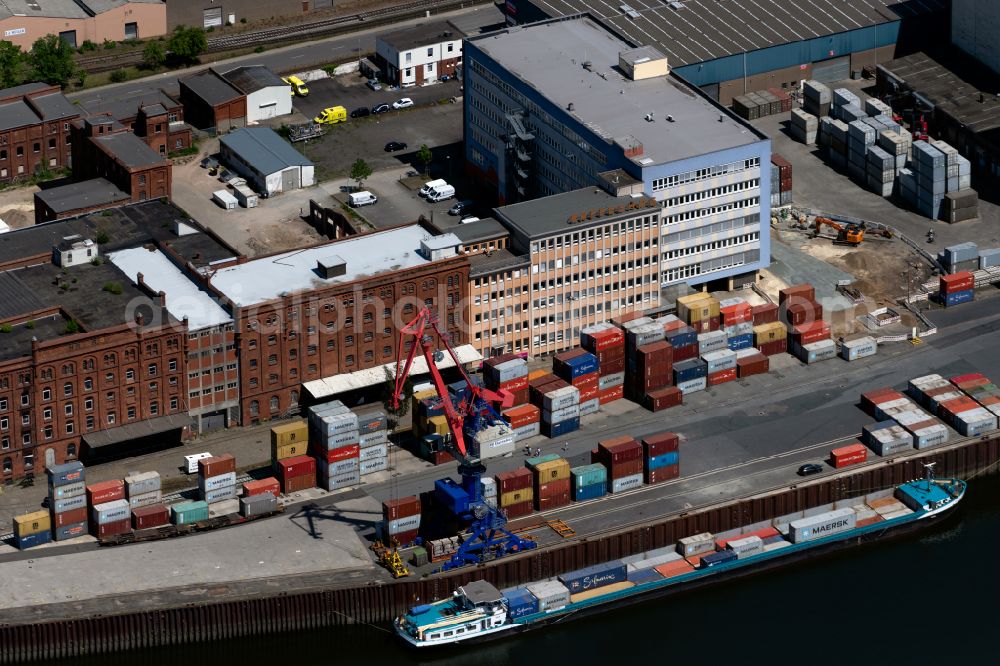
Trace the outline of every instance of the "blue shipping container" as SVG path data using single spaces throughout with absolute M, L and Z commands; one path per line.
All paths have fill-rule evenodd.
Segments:
M 52 538 L 51 531 L 45 531 L 34 534 L 24 536 L 16 537 L 16 542 L 18 549 L 23 550 L 51 542 Z
M 574 379 L 584 375 L 599 371 L 599 363 L 597 357 L 589 353 L 571 358 L 564 362 L 564 365 L 569 368 L 571 376 Z
M 46 469 L 49 486 L 60 486 L 69 484 L 79 482 L 84 480 L 84 465 L 78 461 L 73 461 L 66 463 L 53 466 Z
M 944 303 L 946 307 L 949 307 L 973 301 L 974 299 L 974 290 L 966 290 L 964 291 L 960 291 L 948 294 L 944 297 Z
M 675 348 L 688 346 L 693 344 L 697 344 L 697 334 L 693 328 L 687 327 L 665 333 L 666 340 Z
M 652 568 L 642 568 L 627 574 L 627 580 L 637 585 L 645 583 L 663 580 L 663 576 L 657 572 Z
M 570 470 L 572 481 L 571 485 L 575 487 L 580 487 L 597 484 L 602 484 L 606 482 L 607 474 L 607 468 L 598 462 L 593 464 L 575 467 Z
M 746 334 L 744 335 L 736 336 L 728 338 L 727 343 L 728 348 L 733 351 L 749 348 L 753 346 L 753 334 Z
M 679 464 L 679 452 L 673 451 L 656 456 L 650 457 L 647 460 L 647 469 L 654 470 L 673 465 Z
M 444 415 L 444 410 L 443 405 L 440 399 L 436 397 L 422 399 L 418 405 L 418 413 L 422 416 L 431 417 Z
M 703 556 L 700 561 L 701 568 L 705 568 L 736 560 L 737 556 L 736 552 L 731 550 L 725 550 L 723 551 L 713 552 Z
M 580 426 L 580 418 L 578 416 L 553 424 L 541 423 L 541 431 L 544 436 L 551 438 L 556 438 L 578 430 Z
M 584 486 L 571 486 L 572 498 L 576 502 L 591 500 L 606 495 L 606 482 L 601 482 L 596 484 L 591 484 Z
M 536 598 L 527 590 L 523 588 L 518 588 L 503 594 L 508 603 L 510 619 L 516 619 L 537 612 L 538 608 L 538 603 Z
M 456 514 L 461 514 L 468 511 L 469 496 L 464 489 L 451 478 L 446 478 L 435 481 L 435 493 L 438 499 L 452 512 Z
M 618 560 L 559 575 L 557 579 L 569 589 L 570 594 L 574 594 L 616 583 L 626 581 L 626 566 Z
M 707 377 L 707 363 L 700 359 L 688 359 L 674 364 L 673 368 L 675 385 L 695 379 Z
M 764 538 L 763 541 L 764 545 L 785 541 L 784 537 L 779 534 L 778 535 L 774 535 Z

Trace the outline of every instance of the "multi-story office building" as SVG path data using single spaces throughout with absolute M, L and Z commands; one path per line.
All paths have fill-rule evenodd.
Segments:
M 770 139 L 670 72 L 667 59 L 652 48 L 629 45 L 585 14 L 518 27 L 469 38 L 464 45 L 465 101 L 464 119 L 467 169 L 503 203 L 514 203 L 600 184 L 603 172 L 618 171 L 626 178 L 637 180 L 644 193 L 660 202 L 660 284 L 688 282 L 695 284 L 730 278 L 744 281 L 769 264 L 769 197 L 769 177 Z

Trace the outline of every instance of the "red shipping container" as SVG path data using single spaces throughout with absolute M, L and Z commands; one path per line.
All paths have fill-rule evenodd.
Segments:
M 594 353 L 598 360 L 599 364 L 602 364 L 607 362 L 614 361 L 624 358 L 625 352 L 625 348 L 622 344 L 621 346 L 610 347 Z
M 532 513 L 534 509 L 534 505 L 532 500 L 510 505 L 502 508 L 508 519 L 512 519 L 525 516 Z
M 609 478 L 613 479 L 617 479 L 633 475 L 642 473 L 645 466 L 641 456 L 640 458 L 614 463 L 607 465 Z M 639 450 L 641 455 L 641 447 Z
M 123 480 L 117 479 L 92 484 L 86 487 L 87 501 L 90 506 L 122 499 L 125 499 L 125 489 Z
M 283 493 L 289 494 L 311 488 L 316 487 L 316 476 L 314 471 L 312 474 L 305 474 L 298 476 L 282 479 Z
M 441 450 L 443 451 L 435 451 L 431 452 L 430 457 L 428 461 L 435 465 L 445 464 L 454 460 L 453 456 L 449 452 Z
M 581 404 L 595 398 L 599 398 L 600 388 L 596 385 L 591 388 L 585 389 L 580 389 L 579 399 Z
M 588 351 L 592 353 L 597 353 L 612 348 L 624 345 L 625 340 L 624 331 L 620 328 L 609 328 L 593 334 L 581 336 L 581 346 Z
M 401 546 L 405 546 L 414 542 L 419 535 L 419 529 L 415 529 L 391 535 L 391 538 L 396 540 Z
M 533 388 L 542 386 L 555 381 L 561 381 L 554 373 L 546 373 L 533 379 L 529 379 L 529 387 Z
M 589 353 L 585 350 L 579 347 L 575 347 L 558 353 L 553 356 L 553 370 L 555 370 L 557 365 L 563 365 L 567 361 Z
M 498 489 L 500 495 L 513 491 L 526 489 L 532 487 L 533 479 L 533 473 L 527 468 L 520 468 L 500 473 L 494 476 Z
M 939 406 L 940 412 L 949 420 L 953 420 L 955 415 L 982 406 L 977 402 L 970 398 L 964 396 L 943 403 Z
M 578 377 L 572 380 L 571 385 L 577 388 L 582 392 L 584 390 L 598 387 L 600 376 L 598 372 L 593 372 Z
M 707 386 L 714 386 L 733 381 L 737 379 L 737 369 L 734 367 L 728 369 L 719 371 L 714 373 L 709 373 L 707 376 Z
M 246 482 L 242 484 L 242 497 L 249 497 L 270 492 L 276 497 L 280 495 L 280 484 L 276 477 L 269 477 L 265 479 Z
M 327 463 L 327 464 L 359 457 L 360 447 L 357 443 L 334 449 L 324 450 L 317 448 L 314 451 L 316 458 Z
M 773 323 L 778 321 L 779 312 L 778 305 L 771 303 L 764 304 L 752 307 L 752 321 L 755 326 L 768 323 Z
M 955 386 L 964 390 L 968 390 L 991 383 L 989 379 L 985 377 L 981 377 L 955 383 Z
M 655 470 L 646 470 L 644 473 L 644 479 L 646 484 L 651 484 L 658 483 L 679 478 L 680 474 L 680 469 L 679 464 L 659 468 Z
M 969 373 L 966 374 L 955 376 L 949 379 L 949 381 L 956 385 L 978 380 L 987 380 L 985 383 L 989 383 L 986 376 L 980 373 Z
M 627 374 L 633 377 L 639 378 L 660 377 L 671 376 L 673 368 L 673 361 L 665 361 L 663 362 L 650 363 L 645 365 L 637 363 L 633 371 Z
M 525 388 L 517 391 L 512 392 L 512 405 L 516 406 L 525 404 L 529 402 L 529 388 Z
M 601 376 L 623 372 L 625 368 L 625 359 L 623 355 L 622 357 L 615 359 L 603 362 L 600 365 L 600 370 L 599 374 Z
M 679 436 L 673 432 L 663 432 L 643 437 L 641 442 L 643 446 L 644 456 L 648 458 L 679 450 Z
M 771 356 L 787 352 L 787 339 L 782 339 L 762 344 L 757 348 L 766 356 Z
M 138 530 L 154 528 L 170 524 L 170 513 L 169 508 L 165 505 L 157 504 L 137 508 L 132 510 L 132 524 L 133 528 Z
M 638 459 L 640 458 L 642 449 L 640 443 L 632 437 L 627 435 L 611 438 L 613 439 L 603 440 L 598 442 L 598 452 L 607 462 L 614 463 Z
M 812 302 L 815 298 L 815 292 L 813 287 L 808 284 L 801 284 L 788 287 L 779 291 L 779 305 L 783 305 L 788 299 L 798 299 Z
M 643 316 L 641 312 L 637 311 L 626 313 L 617 316 L 611 319 L 610 323 L 615 326 L 621 328 L 623 324 L 630 322 Z
M 721 322 L 723 326 L 729 326 L 752 321 L 753 317 L 752 307 L 749 304 L 743 303 L 724 307 L 720 309 Z
M 939 276 L 939 289 L 942 294 L 951 294 L 956 292 L 969 290 L 974 288 L 975 284 L 975 279 L 973 273 L 967 271 L 963 271 L 952 274 L 944 275 Z
M 676 330 L 686 327 L 686 323 L 678 319 L 667 321 L 663 324 L 663 329 L 665 333 L 669 333 Z
M 814 302 L 790 302 L 785 309 L 785 316 L 784 320 L 791 325 L 795 326 L 821 321 L 823 317 L 823 311 L 822 306 Z
M 603 405 L 622 399 L 624 396 L 624 386 L 620 385 L 614 387 L 610 387 L 599 391 L 598 396 L 600 404 Z
M 504 411 L 503 415 L 512 428 L 516 429 L 528 425 L 540 422 L 541 409 L 534 405 L 522 405 Z
M 208 478 L 230 473 L 235 473 L 236 469 L 236 459 L 231 453 L 218 456 L 214 456 L 209 458 L 205 458 L 198 461 L 199 471 L 199 475 L 205 478 Z
M 131 521 L 128 517 L 122 520 L 101 524 L 95 525 L 95 535 L 99 538 L 107 538 L 113 536 L 124 534 L 131 531 Z
M 795 326 L 789 335 L 792 342 L 801 345 L 808 344 L 830 338 L 830 326 L 826 322 L 820 321 L 813 322 Z
M 527 375 L 510 380 L 506 382 L 502 382 L 496 387 L 500 390 L 505 390 L 512 393 L 528 388 L 528 380 Z
M 769 372 L 769 361 L 767 356 L 762 353 L 754 356 L 749 356 L 737 359 L 737 374 L 738 378 L 748 377 L 754 375 L 765 374 Z
M 899 395 L 895 390 L 890 387 L 880 387 L 880 388 L 865 392 L 861 394 L 861 405 L 863 410 L 874 417 L 875 405 L 882 402 L 882 397 L 888 394 L 894 394 Z
M 630 394 L 637 395 L 644 395 L 665 388 L 672 386 L 672 376 L 668 374 L 655 377 L 651 377 L 647 378 L 637 377 L 632 378 L 628 383 Z
M 636 348 L 636 360 L 637 364 L 646 366 L 655 364 L 672 362 L 673 356 L 673 349 L 669 342 L 665 341 L 660 341 L 649 344 Z
M 282 481 L 289 478 L 310 475 L 315 476 L 316 472 L 316 460 L 310 456 L 303 455 L 276 461 L 275 463 L 279 476 Z
M 550 481 L 538 485 L 534 492 L 535 498 L 543 497 L 547 497 L 564 493 L 569 493 L 570 489 L 570 479 L 568 478 Z
M 520 358 L 517 354 L 511 353 L 507 353 L 489 358 L 483 361 L 483 365 L 487 366 L 494 367 L 503 363 Z
M 76 523 L 85 522 L 88 520 L 88 510 L 86 506 L 71 510 L 58 513 L 52 512 L 52 520 L 53 526 L 57 528 Z
M 544 497 L 536 497 L 534 500 L 535 506 L 538 511 L 545 511 L 565 506 L 571 503 L 571 499 L 569 490 L 548 496 Z
M 396 520 L 400 518 L 413 516 L 421 514 L 422 506 L 419 496 L 409 496 L 404 498 L 385 500 L 382 505 L 383 515 L 383 519 L 389 521 Z
M 699 347 L 697 343 L 673 348 L 673 359 L 674 363 L 680 362 L 680 361 L 698 357 L 699 353 Z
M 860 443 L 856 443 L 847 446 L 834 449 L 831 452 L 831 456 L 834 467 L 839 468 L 867 461 L 867 447 Z

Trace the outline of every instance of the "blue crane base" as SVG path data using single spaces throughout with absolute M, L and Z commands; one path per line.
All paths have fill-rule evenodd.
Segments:
M 472 523 L 470 527 L 471 536 L 463 542 L 449 560 L 445 561 L 440 570 L 446 571 L 470 565 L 483 563 L 509 555 L 532 549 L 537 545 L 534 541 L 522 538 L 505 529 L 506 518 L 501 514 L 491 509 L 489 515 Z

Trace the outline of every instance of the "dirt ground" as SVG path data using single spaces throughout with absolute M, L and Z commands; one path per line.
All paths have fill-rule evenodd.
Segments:
M 12 229 L 34 225 L 34 210 L 33 195 L 40 189 L 36 186 L 19 186 L 0 191 L 0 218 Z

